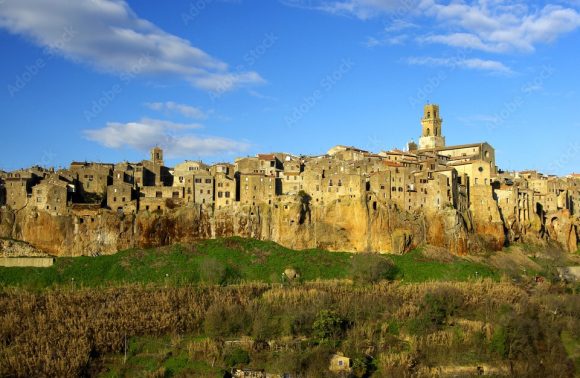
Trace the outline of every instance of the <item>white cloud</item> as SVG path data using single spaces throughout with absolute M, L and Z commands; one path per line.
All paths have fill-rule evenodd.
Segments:
M 497 0 L 453 1 L 443 3 L 433 0 L 308 0 L 305 8 L 321 10 L 334 14 L 348 14 L 364 20 L 381 16 L 395 19 L 384 30 L 388 32 L 411 27 L 415 24 L 401 18 L 434 20 L 433 29 L 439 30 L 431 35 L 419 35 L 418 40 L 426 42 L 446 44 L 455 47 L 467 48 L 496 53 L 516 52 L 533 52 L 538 44 L 553 42 L 561 36 L 580 28 L 580 13 L 574 8 L 578 8 L 578 0 L 564 1 L 564 5 L 547 4 L 543 6 L 530 6 L 523 0 L 501 1 Z M 305 1 L 296 0 L 291 2 L 304 5 Z
M 194 135 L 189 131 L 201 127 L 200 125 L 180 124 L 162 120 L 143 119 L 137 122 L 122 123 L 114 122 L 107 123 L 105 127 L 98 129 L 85 130 L 84 134 L 87 139 L 98 143 L 108 148 L 118 149 L 127 147 L 142 151 L 145 151 L 156 145 L 163 147 L 169 157 L 175 158 L 193 156 L 208 156 L 242 152 L 250 148 L 247 143 L 219 137 Z
M 263 79 L 254 71 L 231 74 L 227 64 L 211 56 L 199 48 L 191 45 L 189 41 L 164 31 L 147 20 L 138 17 L 124 0 L 3 0 L 0 9 L 0 27 L 14 34 L 24 36 L 36 44 L 54 53 L 76 61 L 78 60 L 109 72 L 121 73 L 174 75 L 190 82 L 202 89 L 211 89 L 221 82 L 215 78 L 227 76 L 231 79 L 228 86 L 222 90 L 230 90 L 242 85 L 261 83 Z
M 478 70 L 494 73 L 509 74 L 513 73 L 511 69 L 500 62 L 492 60 L 484 60 L 475 58 L 467 59 L 427 57 L 412 57 L 408 59 L 408 63 L 412 65 L 439 66 L 454 68 L 458 68 Z
M 196 119 L 206 119 L 208 116 L 206 112 L 199 108 L 183 104 L 176 103 L 171 101 L 166 102 L 160 102 L 146 103 L 145 105 L 150 109 L 157 111 L 170 113 L 173 112 L 177 113 L 189 118 Z
M 364 44 L 365 46 L 370 48 L 378 46 L 393 45 L 401 45 L 408 40 L 409 36 L 405 34 L 399 34 L 401 35 L 389 36 L 385 36 L 378 38 L 372 37 L 368 37 Z
M 538 11 L 529 10 L 525 3 L 519 3 L 508 7 L 494 4 L 488 4 L 484 1 L 480 1 L 475 4 L 454 3 L 447 5 L 433 4 L 428 13 L 434 16 L 441 24 L 460 29 L 464 32 L 435 35 L 428 37 L 427 41 L 442 43 L 456 47 L 463 47 L 491 52 L 502 53 L 514 51 L 525 52 L 534 52 L 536 44 L 552 42 L 562 35 L 573 31 L 580 27 L 580 14 L 574 9 L 548 4 Z

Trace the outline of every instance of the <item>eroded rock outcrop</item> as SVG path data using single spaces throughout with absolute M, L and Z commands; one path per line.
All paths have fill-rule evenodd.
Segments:
M 472 217 L 470 212 L 461 213 L 451 208 L 426 213 L 400 211 L 396 206 L 383 203 L 370 207 L 364 200 L 348 198 L 321 206 L 304 203 L 298 199 L 275 205 L 262 204 L 251 206 L 236 205 L 218 210 L 208 206 L 195 206 L 179 208 L 164 212 L 141 212 L 136 215 L 125 215 L 103 209 L 63 216 L 54 216 L 42 211 L 26 210 L 15 213 L 5 210 L 0 211 L 0 236 L 26 241 L 36 248 L 54 255 L 70 256 L 108 254 L 132 247 L 153 247 L 210 238 L 237 236 L 274 241 L 292 249 L 324 248 L 331 251 L 378 252 L 404 253 L 419 245 L 427 244 L 446 249 L 454 254 L 461 255 L 484 249 L 502 249 L 506 240 L 507 229 L 502 222 L 492 222 Z M 540 227 L 546 238 L 557 240 L 567 250 L 576 250 L 578 226 L 568 213 L 562 212 L 548 218 L 548 224 Z M 532 228 L 529 224 L 527 233 L 532 233 Z

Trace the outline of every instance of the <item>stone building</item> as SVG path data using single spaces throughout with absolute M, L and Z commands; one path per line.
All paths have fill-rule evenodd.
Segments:
M 370 152 L 363 150 L 350 146 L 337 145 L 329 150 L 326 154 L 337 159 L 345 161 L 352 161 L 363 160 L 368 153 Z
M 235 165 L 229 163 L 225 163 L 221 162 L 223 163 L 216 163 L 209 167 L 210 175 L 215 176 L 220 173 L 232 177 L 234 177 L 235 171 Z
M 131 183 L 125 182 L 120 180 L 107 187 L 107 207 L 112 210 L 122 213 L 131 214 L 136 213 L 138 209 L 137 196 L 137 192 Z
M 272 204 L 275 197 L 281 194 L 281 189 L 282 187 L 280 178 L 253 173 L 239 173 L 239 195 L 240 203 L 247 205 L 255 205 L 261 203 Z
M 135 170 L 133 165 L 127 162 L 123 162 L 121 163 L 115 164 L 113 171 L 113 183 L 123 182 L 128 183 L 135 186 Z
M 135 185 L 138 187 L 151 186 L 171 186 L 173 182 L 173 176 L 170 172 L 168 167 L 164 166 L 163 155 L 162 148 L 156 147 L 150 151 L 151 156 L 150 160 L 144 160 L 139 163 L 133 164 Z
M 173 182 L 173 186 L 178 186 L 185 187 L 186 185 L 187 178 L 199 173 L 202 172 L 204 173 L 209 171 L 209 167 L 201 161 L 192 161 L 186 160 L 185 162 L 175 165 L 173 175 L 174 177 Z
M 41 178 L 36 174 L 26 170 L 19 170 L 7 174 L 5 178 L 6 204 L 9 207 L 14 210 L 18 210 L 24 208 L 28 203 L 32 193 L 32 187 L 38 183 Z
M 38 210 L 47 212 L 53 215 L 63 215 L 67 213 L 68 206 L 72 203 L 72 193 L 74 193 L 74 185 L 68 182 L 58 178 L 53 178 L 44 180 L 32 188 L 32 196 L 30 204 Z
M 78 184 L 77 192 L 82 202 L 89 203 L 100 203 L 107 192 L 107 188 L 112 182 L 112 173 L 114 168 L 114 164 L 109 164 L 82 162 L 72 162 L 69 168 L 69 172 L 74 175 Z
M 244 174 L 260 174 L 270 176 L 279 177 L 279 173 L 283 171 L 283 165 L 279 158 L 274 154 L 259 154 L 255 157 L 248 157 L 236 159 L 235 164 L 235 171 Z
M 231 177 L 224 173 L 221 172 L 214 175 L 215 185 L 215 205 L 216 209 L 220 209 L 229 206 L 233 205 L 236 201 L 236 182 L 235 178 Z
M 196 174 L 192 176 L 193 186 L 193 201 L 195 204 L 206 205 L 210 205 L 214 203 L 214 194 L 215 190 L 214 188 L 215 180 L 209 171 L 201 171 Z

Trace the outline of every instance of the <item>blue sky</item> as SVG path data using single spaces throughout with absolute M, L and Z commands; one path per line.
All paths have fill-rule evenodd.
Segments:
M 0 0 L 0 102 L 1 146 L 0 169 L 10 170 L 38 163 L 47 166 L 66 166 L 73 160 L 112 162 L 146 158 L 151 145 L 164 146 L 169 164 L 190 158 L 209 162 L 226 161 L 260 152 L 281 151 L 299 154 L 320 154 L 339 143 L 377 151 L 403 147 L 411 139 L 418 140 L 422 107 L 427 101 L 440 104 L 444 120 L 443 131 L 449 145 L 485 141 L 495 146 L 498 165 L 504 169 L 538 169 L 547 173 L 564 174 L 579 170 L 580 157 L 580 92 L 580 0 L 537 2 L 509 1 L 361 0 L 286 0 L 282 1 L 202 0 L 165 2 L 106 0 Z

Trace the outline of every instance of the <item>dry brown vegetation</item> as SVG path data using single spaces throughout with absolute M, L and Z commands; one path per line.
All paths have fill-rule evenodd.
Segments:
M 577 296 L 550 285 L 531 294 L 508 282 L 479 281 L 467 283 L 428 283 L 408 285 L 381 283 L 370 286 L 356 286 L 341 282 L 325 282 L 283 287 L 260 284 L 220 287 L 161 287 L 132 286 L 104 289 L 52 290 L 33 292 L 20 289 L 0 290 L 0 376 L 65 376 L 93 375 L 98 373 L 100 357 L 123 352 L 125 336 L 195 335 L 205 337 L 189 343 L 187 350 L 191 359 L 202 359 L 226 369 L 237 362 L 223 340 L 251 337 L 248 345 L 241 343 L 250 361 L 243 362 L 247 366 L 319 376 L 324 374 L 329 354 L 340 349 L 355 360 L 355 375 L 364 376 L 375 372 L 380 376 L 421 376 L 460 374 L 465 369 L 474 374 L 477 365 L 491 372 L 520 376 L 574 376 L 574 366 L 567 357 L 559 335 L 564 328 L 578 337 L 580 312 Z M 281 355 L 273 350 L 285 349 Z

